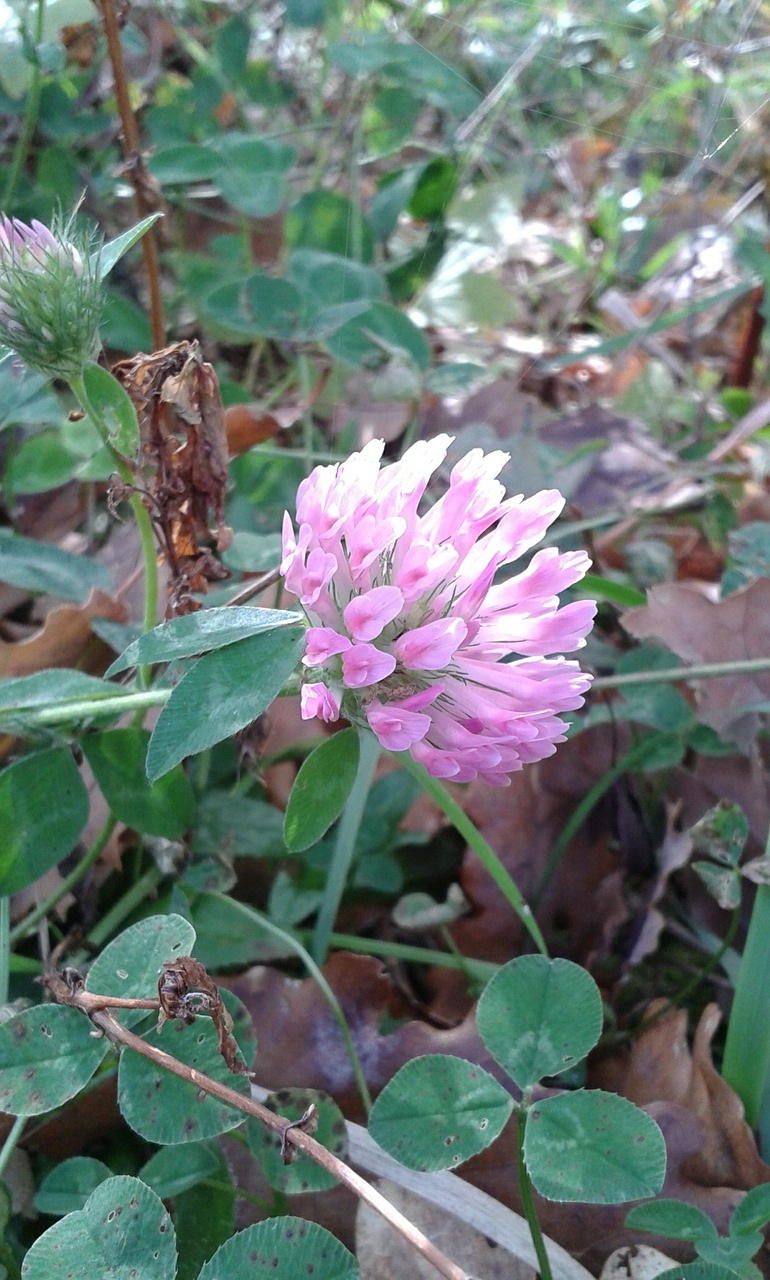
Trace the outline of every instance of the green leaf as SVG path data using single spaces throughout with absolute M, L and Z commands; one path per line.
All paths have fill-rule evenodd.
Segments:
M 0 682 L 0 714 L 38 707 L 71 699 L 78 701 L 91 698 L 112 697 L 116 692 L 116 686 L 108 682 L 72 669 L 62 668 L 50 668 L 35 674 L 14 679 L 6 679 Z
M 359 751 L 358 732 L 349 727 L 331 736 L 310 754 L 300 768 L 289 796 L 284 818 L 284 838 L 289 852 L 299 852 L 316 843 L 325 833 L 340 814 L 352 789 L 358 765 Z
M 527 1088 L 545 1077 L 557 1075 L 581 1061 L 598 1041 L 602 1023 L 601 998 L 596 984 L 585 970 L 570 961 L 531 955 L 517 958 L 504 966 L 490 982 L 480 998 L 477 1010 L 477 1023 L 482 1039 L 493 1056 L 521 1089 Z
M 0 1025 L 0 1110 L 12 1115 L 38 1115 L 56 1108 L 79 1092 L 95 1072 L 109 1048 L 107 1041 L 91 1037 L 88 1020 L 78 1010 L 60 1005 L 44 1005 L 27 1009 Z
M 674 1268 L 664 1271 L 656 1276 L 655 1280 L 733 1280 L 733 1274 L 723 1266 L 697 1260 L 691 1263 L 678 1265 Z M 756 1269 L 756 1280 L 761 1280 L 761 1273 Z
M 291 24 L 302 27 L 321 27 L 325 21 L 329 0 L 285 0 L 285 9 L 286 21 Z
M 717 1237 L 717 1231 L 711 1219 L 703 1211 L 692 1205 L 677 1199 L 663 1198 L 633 1207 L 626 1216 L 625 1225 L 629 1228 L 646 1231 L 665 1236 L 691 1241 Z
M 0 773 L 0 830 L 3 834 L 0 850 L 0 896 L 15 893 L 32 883 L 70 852 L 80 836 L 88 816 L 88 795 L 68 747 L 58 747 L 24 757 Z
M 7 482 L 14 495 L 24 495 L 44 492 L 67 483 L 80 465 L 81 460 L 68 450 L 62 439 L 61 432 L 52 430 L 29 436 L 18 444 L 8 460 L 6 475 Z
M 763 1246 L 763 1235 L 758 1231 L 739 1236 L 709 1238 L 699 1241 L 696 1247 L 698 1254 L 704 1262 L 727 1268 L 731 1272 L 745 1280 L 748 1276 L 757 1274 L 757 1268 L 753 1267 L 750 1260 Z
M 294 625 L 302 621 L 302 615 L 289 611 L 242 607 L 223 607 L 207 609 L 173 619 L 143 634 L 127 648 L 108 670 L 110 676 L 133 666 L 173 661 L 222 648 L 246 637 Z
M 352 258 L 365 263 L 372 262 L 374 244 L 371 229 L 361 212 L 349 199 L 333 191 L 317 190 L 304 193 L 290 207 L 285 217 L 284 230 L 286 242 L 290 249 L 310 249 Z
M 200 799 L 197 810 L 195 830 L 192 841 L 192 851 L 197 854 L 283 858 L 287 852 L 283 837 L 283 816 L 276 806 L 255 798 L 225 791 L 211 790 Z
M 735 869 L 696 859 L 691 865 L 693 870 L 722 909 L 732 910 L 739 905 L 741 898 L 741 879 L 739 871 Z
M 322 1191 L 337 1186 L 337 1178 L 299 1151 L 288 1165 L 281 1155 L 280 1137 L 253 1118 L 248 1119 L 246 1129 L 246 1136 L 249 1148 L 268 1183 L 275 1190 L 288 1195 Z M 317 1129 L 313 1131 L 314 1139 L 344 1162 L 348 1156 L 348 1145 L 344 1118 L 336 1103 L 326 1094 L 312 1089 L 286 1088 L 269 1094 L 264 1103 L 267 1109 L 288 1120 L 299 1121 L 312 1104 L 317 1110 Z
M 137 416 L 132 402 L 124 388 L 110 372 L 93 363 L 87 365 L 83 372 L 83 382 L 88 406 L 107 429 L 110 442 L 119 453 L 130 458 L 135 457 L 139 447 L 139 430 Z
M 191 954 L 195 941 L 195 929 L 178 914 L 149 916 L 126 929 L 106 947 L 91 965 L 86 980 L 86 990 L 93 993 L 133 998 L 151 998 L 157 996 L 158 973 L 165 961 Z M 113 1010 L 114 1015 L 128 1027 L 146 1015 L 141 1010 Z
M 736 1206 L 731 1215 L 729 1223 L 729 1234 L 735 1236 L 760 1230 L 770 1221 L 770 1184 L 766 1183 L 750 1189 Z
M 218 1168 L 217 1155 L 206 1143 L 189 1143 L 182 1147 L 162 1147 L 145 1163 L 140 1172 L 141 1179 L 163 1200 L 174 1198 L 200 1183 L 203 1179 L 215 1176 Z
M 499 1135 L 513 1110 L 513 1100 L 501 1085 L 483 1068 L 459 1058 L 438 1054 L 417 1058 L 405 1064 L 385 1087 L 376 1100 L 370 1116 L 369 1131 L 374 1140 L 399 1162 L 414 1170 L 429 1171 L 453 1168 L 486 1148 Z
M 59 1217 L 83 1208 L 90 1194 L 103 1182 L 112 1176 L 110 1169 L 101 1161 L 90 1157 L 77 1156 L 66 1160 L 52 1168 L 45 1176 L 34 1197 L 34 1207 L 40 1213 L 55 1217 Z
M 161 711 L 150 741 L 147 757 L 147 775 L 152 782 L 167 772 L 183 759 L 228 738 L 253 721 L 267 709 L 295 668 L 304 646 L 304 628 L 296 627 L 251 636 L 201 658 L 182 679 Z
M 196 1185 L 176 1197 L 174 1208 L 174 1219 L 178 1235 L 179 1258 L 177 1280 L 197 1280 L 201 1266 L 214 1254 L 218 1247 L 233 1235 L 235 1229 L 234 1218 L 235 1195 L 230 1172 L 221 1151 L 215 1143 L 207 1148 L 218 1162 L 213 1179 Z M 192 1148 L 173 1148 L 170 1153 L 178 1158 L 184 1150 Z
M 557 1201 L 611 1204 L 654 1196 L 660 1191 L 665 1173 L 666 1151 L 662 1133 L 652 1118 L 626 1099 L 600 1090 L 567 1093 L 540 1101 L 527 1112 L 524 1145 L 525 1162 L 536 1190 L 544 1197 Z
M 359 1270 L 355 1258 L 330 1232 L 313 1222 L 293 1217 L 277 1217 L 255 1224 L 238 1233 L 225 1243 L 201 1270 L 197 1280 L 250 1280 L 254 1274 L 279 1275 L 294 1278 L 312 1276 L 312 1280 L 359 1280 Z
M 49 593 L 61 599 L 81 604 L 95 587 L 109 592 L 112 586 L 111 574 L 107 568 L 91 559 L 63 551 L 56 547 L 17 535 L 6 529 L 0 529 L 0 581 L 34 592 Z
M 288 281 L 262 273 L 255 273 L 243 281 L 232 282 L 217 286 L 206 295 L 203 305 L 204 315 L 229 332 L 241 335 L 249 340 L 259 335 L 288 341 L 298 332 L 303 300 L 298 290 Z
M 161 185 L 186 184 L 211 179 L 220 167 L 221 161 L 215 150 L 197 143 L 182 143 L 159 148 L 148 159 L 148 169 Z
M 115 817 L 129 827 L 141 833 L 173 839 L 179 838 L 192 823 L 195 810 L 194 792 L 187 776 L 179 765 L 155 783 L 148 783 L 145 772 L 145 762 L 150 733 L 137 726 L 104 731 L 84 737 L 81 745 L 101 792 Z
M 220 167 L 215 177 L 221 196 L 231 206 L 252 217 L 270 217 L 279 210 L 284 201 L 287 190 L 283 176 L 295 161 L 296 153 L 293 148 L 274 141 L 245 136 L 225 136 L 216 142 Z
M 197 933 L 196 956 L 209 970 L 222 971 L 277 959 L 283 959 L 294 954 L 293 949 L 269 932 L 260 928 L 247 909 L 226 895 L 206 891 L 198 893 L 191 908 L 191 916 Z
M 386 303 L 376 302 L 359 316 L 340 327 L 325 344 L 335 358 L 356 367 L 381 359 L 386 355 L 405 353 L 419 369 L 426 369 L 430 356 L 427 341 L 419 328 L 402 312 Z
M 99 1276 L 117 1280 L 174 1280 L 176 1269 L 176 1242 L 171 1220 L 160 1199 L 137 1178 L 123 1176 L 108 1179 L 95 1189 L 82 1210 L 69 1214 L 38 1238 L 27 1253 L 23 1266 L 24 1280 L 92 1280 Z
M 129 230 L 102 246 L 92 257 L 91 262 L 92 268 L 98 270 L 99 279 L 103 280 L 109 273 L 120 259 L 144 234 L 163 215 L 158 212 L 150 215 L 142 220 Z
M 583 577 L 580 584 L 581 592 L 590 597 L 605 600 L 624 608 L 642 606 L 646 604 L 646 594 L 631 586 L 593 574 L 588 574 Z
M 147 1059 L 126 1049 L 121 1056 L 118 1079 L 118 1102 L 125 1120 L 141 1136 L 156 1144 L 178 1144 L 198 1141 L 229 1131 L 244 1122 L 244 1113 L 203 1092 L 197 1085 L 181 1079 Z M 166 1023 L 160 1033 L 152 1031 L 147 1041 L 200 1073 L 210 1077 L 245 1097 L 251 1097 L 248 1077 L 230 1072 L 219 1051 L 216 1030 L 210 1019 L 200 1016 L 190 1026 L 178 1021 Z

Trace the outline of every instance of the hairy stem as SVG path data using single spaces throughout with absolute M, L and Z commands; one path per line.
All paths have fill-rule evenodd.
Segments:
M 552 1280 L 551 1269 L 532 1194 L 532 1188 L 524 1157 L 524 1143 L 526 1115 L 518 1108 L 515 1113 L 517 1160 L 518 1175 L 523 1214 L 528 1224 L 533 1246 L 537 1257 L 541 1280 Z
M 539 927 L 515 883 L 497 855 L 462 808 L 454 800 L 438 779 L 432 777 L 423 766 L 412 758 L 408 751 L 392 753 L 431 797 L 473 850 L 500 890 L 530 936 L 540 954 L 547 955 L 547 948 Z

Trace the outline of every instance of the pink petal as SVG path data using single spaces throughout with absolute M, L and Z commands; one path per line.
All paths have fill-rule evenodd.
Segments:
M 398 660 L 407 669 L 426 670 L 439 670 L 447 665 L 467 635 L 467 628 L 464 621 L 457 616 L 437 620 L 415 630 L 405 632 L 395 643 L 394 651 Z
M 305 719 L 318 718 L 327 722 L 333 722 L 340 718 L 340 697 L 323 683 L 303 684 L 300 694 L 300 703 L 301 717 Z
M 311 627 L 306 630 L 305 637 L 305 652 L 302 660 L 305 665 L 312 666 L 321 666 L 331 657 L 341 653 L 352 646 L 349 639 L 332 629 L 324 627 Z
M 395 751 L 407 750 L 416 742 L 422 739 L 430 728 L 431 720 L 428 715 L 400 708 L 395 703 L 383 704 L 377 700 L 366 705 L 366 715 L 370 726 L 380 743 L 385 749 Z
M 396 660 L 392 655 L 384 652 L 367 643 L 360 643 L 354 645 L 342 654 L 342 667 L 344 683 L 350 688 L 362 688 L 376 683 L 388 677 L 395 670 Z
M 349 633 L 355 640 L 370 641 L 379 636 L 385 626 L 397 617 L 403 606 L 403 595 L 397 587 L 389 586 L 379 586 L 353 598 L 343 610 L 343 617 Z

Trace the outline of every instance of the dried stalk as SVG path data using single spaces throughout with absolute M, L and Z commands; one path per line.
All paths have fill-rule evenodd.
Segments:
M 79 1009 L 115 1044 L 131 1049 L 150 1061 L 226 1104 L 256 1119 L 306 1155 L 367 1203 L 397 1230 L 409 1244 L 447 1280 L 470 1280 L 466 1272 L 447 1257 L 379 1192 L 342 1161 L 290 1121 L 276 1114 L 260 1104 L 181 1062 L 164 1051 L 149 1044 L 119 1023 L 109 1010 L 115 1008 L 159 1009 L 160 1000 L 120 998 L 86 992 L 70 979 L 65 969 L 64 979 L 55 974 L 46 977 L 46 983 L 57 1001 Z

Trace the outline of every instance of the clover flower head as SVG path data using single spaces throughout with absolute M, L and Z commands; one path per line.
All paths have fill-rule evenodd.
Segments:
M 582 600 L 560 605 L 559 594 L 584 576 L 591 562 L 583 551 L 561 553 L 551 546 L 535 552 L 525 567 L 507 577 L 497 573 L 532 550 L 565 503 L 557 490 L 508 498 L 497 477 L 509 455 L 473 449 L 454 466 L 444 495 L 421 514 L 419 505 L 433 471 L 442 463 L 453 438 L 443 436 L 414 444 L 395 465 L 380 469 L 383 441 L 374 441 L 339 465 L 319 467 L 299 486 L 296 511 L 297 533 L 287 512 L 284 517 L 282 573 L 288 590 L 299 598 L 308 620 L 301 699 L 302 717 L 334 721 L 342 715 L 372 730 L 384 749 L 409 751 L 433 775 L 464 783 L 476 778 L 493 785 L 507 785 L 512 771 L 552 754 L 565 732 L 560 713 L 578 708 L 591 679 L 561 654 L 582 647 L 596 611 L 595 602 Z
M 36 219 L 28 223 L 0 214 L 0 342 L 15 352 L 29 367 L 47 375 L 68 379 L 79 374 L 98 351 L 102 295 L 99 277 L 88 245 L 75 233 L 72 219 L 63 225 L 57 218 L 50 229 Z

